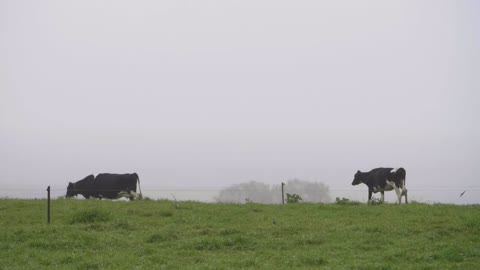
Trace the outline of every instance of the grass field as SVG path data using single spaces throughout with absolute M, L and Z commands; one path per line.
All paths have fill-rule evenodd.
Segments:
M 394 205 L 306 204 L 274 205 L 244 204 L 210 204 L 191 202 L 156 201 L 150 200 L 127 202 L 88 200 L 60 199 L 52 201 L 52 224 L 46 225 L 46 200 L 5 200 L 0 200 L 0 269 L 235 269 L 392 269 L 480 269 L 480 206 L 429 205 L 425 204 Z

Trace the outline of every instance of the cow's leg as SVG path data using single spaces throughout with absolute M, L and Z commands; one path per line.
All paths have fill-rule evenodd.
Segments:
M 395 185 L 394 184 L 394 188 L 398 198 L 398 203 L 401 204 L 402 191 Z
M 141 199 L 141 195 L 140 194 L 133 191 L 130 191 L 130 196 L 131 196 L 130 198 L 131 200 L 136 199 Z
M 408 191 L 405 186 L 405 179 L 403 179 L 402 184 L 402 189 L 403 189 L 402 193 L 404 194 L 405 198 L 405 203 L 408 204 L 407 193 Z
M 384 191 L 381 191 L 381 201 L 383 204 L 384 200 Z
M 372 189 L 369 188 L 368 193 L 369 191 L 368 196 L 368 204 L 372 203 L 371 202 L 372 194 L 372 192 L 373 194 Z
M 403 194 L 405 197 L 405 203 L 408 204 L 407 193 L 408 192 L 407 189 L 404 188 L 403 190 Z

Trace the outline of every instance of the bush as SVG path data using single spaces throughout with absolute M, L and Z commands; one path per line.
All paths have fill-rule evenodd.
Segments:
M 301 201 L 302 201 L 302 200 L 301 196 L 297 194 L 293 194 L 287 193 L 287 197 L 286 202 L 289 203 L 297 203 Z

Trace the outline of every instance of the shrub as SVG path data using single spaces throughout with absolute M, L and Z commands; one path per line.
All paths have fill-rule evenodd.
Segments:
M 293 194 L 287 193 L 287 197 L 286 202 L 289 203 L 297 203 L 301 201 L 302 201 L 302 200 L 301 196 L 297 194 Z

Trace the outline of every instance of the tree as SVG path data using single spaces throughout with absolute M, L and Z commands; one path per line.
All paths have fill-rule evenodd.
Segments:
M 297 194 L 301 197 L 303 202 L 317 202 L 324 203 L 332 201 L 329 194 L 329 188 L 325 184 L 318 182 L 312 182 L 304 181 L 297 179 L 293 179 L 287 181 L 284 188 L 286 193 Z
M 254 181 L 249 181 L 251 182 L 233 185 L 220 191 L 219 196 L 214 199 L 218 202 L 233 203 L 245 203 L 249 202 L 271 204 L 277 204 L 282 203 L 281 194 L 281 185 L 275 185 L 271 186 L 266 184 Z M 284 192 L 296 195 L 300 198 L 302 202 L 330 202 L 329 187 L 322 183 L 303 181 L 296 179 L 287 181 Z
M 269 185 L 254 181 L 249 181 L 251 182 L 234 185 L 225 189 L 219 192 L 219 196 L 214 199 L 218 202 L 235 203 L 244 203 L 248 202 L 263 203 L 269 204 L 274 202 L 274 195 Z

